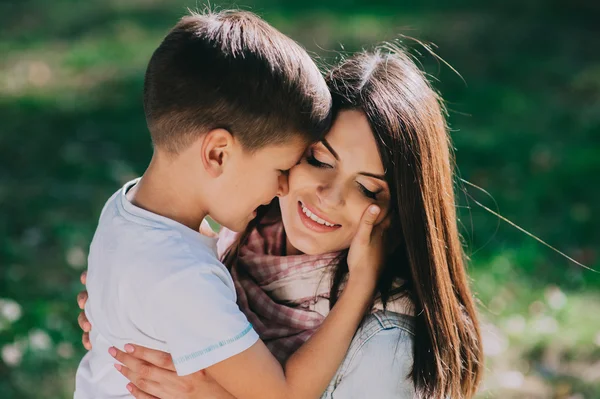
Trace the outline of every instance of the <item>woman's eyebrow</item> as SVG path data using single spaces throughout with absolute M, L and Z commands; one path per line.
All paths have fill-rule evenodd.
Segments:
M 326 139 L 322 139 L 321 142 L 328 150 L 333 155 L 336 160 L 339 160 L 339 156 L 327 141 Z
M 386 182 L 385 177 L 384 175 L 380 175 L 372 173 L 366 172 L 360 172 L 357 174 L 361 175 L 378 179 L 383 181 Z
M 339 160 L 339 156 L 329 143 L 328 143 L 326 139 L 322 139 L 321 142 L 328 150 L 334 157 L 337 160 Z M 383 181 L 386 182 L 385 177 L 386 176 L 367 172 L 360 172 L 357 174 L 361 175 L 378 179 Z

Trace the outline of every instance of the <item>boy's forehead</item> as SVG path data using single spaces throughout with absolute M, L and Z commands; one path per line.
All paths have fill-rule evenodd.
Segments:
M 300 137 L 297 137 L 284 143 L 272 145 L 268 145 L 257 151 L 261 154 L 257 154 L 266 161 L 272 163 L 283 164 L 290 163 L 291 168 L 301 157 L 307 148 L 312 143 Z
M 268 152 L 273 153 L 294 153 L 298 152 L 303 153 L 309 145 L 313 144 L 301 136 L 297 135 L 282 143 L 272 145 L 268 145 L 264 147 Z

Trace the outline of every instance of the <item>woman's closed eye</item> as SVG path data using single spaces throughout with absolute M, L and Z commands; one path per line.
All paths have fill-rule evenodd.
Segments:
M 357 183 L 360 190 L 363 194 L 365 196 L 370 199 L 375 200 L 377 200 L 377 195 L 384 189 L 380 189 L 376 191 L 372 191 L 367 189 L 366 187 L 359 183 Z
M 306 156 L 306 160 L 309 165 L 319 168 L 323 168 L 332 169 L 333 165 L 329 164 L 318 159 L 315 154 L 314 150 L 310 150 Z M 378 194 L 384 190 L 382 188 L 375 190 L 377 191 L 372 191 L 368 189 L 361 183 L 357 182 L 357 185 L 361 193 L 367 198 L 376 202 L 378 198 Z
M 313 151 L 310 151 L 306 157 L 307 163 L 313 166 L 320 168 L 332 168 L 332 165 L 322 162 L 316 158 Z

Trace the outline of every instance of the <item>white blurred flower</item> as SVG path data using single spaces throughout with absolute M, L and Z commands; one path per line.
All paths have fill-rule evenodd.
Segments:
M 544 334 L 550 334 L 555 333 L 558 329 L 558 322 L 553 318 L 549 316 L 544 316 L 535 320 L 533 328 L 539 333 Z
M 82 269 L 86 264 L 87 259 L 87 255 L 85 251 L 79 246 L 74 246 L 69 249 L 66 254 L 67 263 L 73 268 L 78 270 Z
M 497 356 L 501 354 L 505 351 L 508 346 L 508 342 L 506 338 L 502 333 L 502 332 L 495 327 L 491 325 L 486 325 L 482 330 L 482 337 L 484 353 L 486 356 L 493 357 Z
M 599 331 L 596 336 L 594 341 L 596 345 L 600 347 L 600 331 Z
M 40 87 L 44 86 L 49 83 L 49 82 L 52 77 L 52 72 L 48 64 L 43 61 L 34 61 L 29 63 L 28 78 L 29 82 L 34 85 Z
M 2 349 L 2 361 L 9 366 L 16 366 L 20 364 L 22 357 L 22 351 L 17 344 L 7 344 Z
M 9 299 L 0 299 L 0 313 L 5 319 L 11 323 L 13 323 L 20 319 L 22 314 L 22 309 L 20 305 L 16 301 Z
M 545 305 L 542 301 L 536 300 L 530 304 L 529 309 L 530 313 L 534 316 L 542 314 L 545 310 L 546 306 Z
M 524 377 L 522 373 L 518 371 L 514 370 L 512 371 L 507 371 L 501 374 L 499 380 L 501 385 L 506 388 L 510 388 L 515 389 L 521 387 L 524 381 Z
M 545 297 L 547 302 L 551 308 L 557 310 L 562 309 L 566 305 L 567 299 L 566 295 L 559 288 L 555 286 L 551 286 L 545 290 Z
M 29 343 L 32 349 L 41 351 L 49 349 L 52 343 L 50 336 L 44 331 L 39 329 L 34 329 L 29 332 Z
M 525 330 L 526 324 L 525 318 L 522 315 L 516 314 L 515 315 L 511 315 L 508 319 L 506 323 L 506 330 L 508 334 L 513 335 L 517 335 L 521 334 Z
M 72 358 L 74 355 L 74 349 L 71 343 L 67 342 L 61 342 L 57 347 L 57 353 L 61 358 L 68 359 Z
M 490 302 L 488 306 L 489 310 L 494 314 L 500 314 L 504 311 L 506 307 L 506 303 L 505 299 L 501 296 L 497 294 Z

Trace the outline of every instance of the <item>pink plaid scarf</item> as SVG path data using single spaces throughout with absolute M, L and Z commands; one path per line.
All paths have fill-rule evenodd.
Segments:
M 332 274 L 339 253 L 331 253 L 319 255 L 300 255 L 284 256 L 285 234 L 281 220 L 267 220 L 251 232 L 245 245 L 240 248 L 238 260 L 231 271 L 236 288 L 238 305 L 248 318 L 259 335 L 276 358 L 282 363 L 307 340 L 312 336 L 329 312 L 329 296 Z M 387 308 L 400 313 L 413 314 L 409 299 L 397 297 L 389 302 Z M 218 242 L 219 254 L 222 255 L 235 240 L 238 234 L 223 228 Z M 381 302 L 376 300 L 372 311 L 383 309 Z

